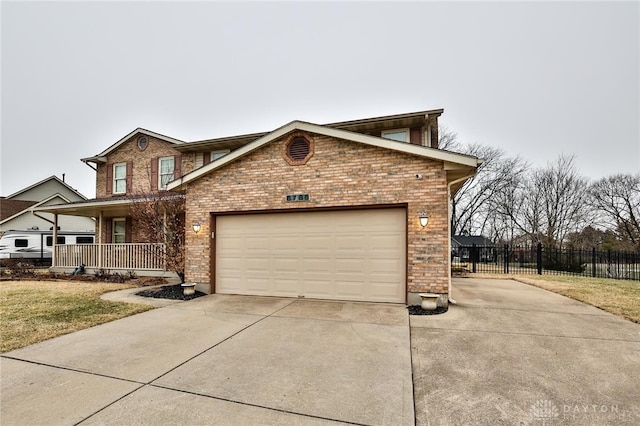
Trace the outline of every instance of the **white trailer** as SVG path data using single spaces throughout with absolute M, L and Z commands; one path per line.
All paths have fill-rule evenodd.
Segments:
M 5 232 L 0 239 L 0 259 L 28 259 L 39 262 L 51 262 L 52 257 L 53 237 L 53 230 L 10 230 Z M 71 231 L 57 231 L 57 245 L 70 244 L 94 244 L 94 232 Z

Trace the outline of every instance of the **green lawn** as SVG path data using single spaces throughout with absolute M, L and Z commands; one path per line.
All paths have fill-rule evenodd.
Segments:
M 104 293 L 112 291 L 135 287 L 135 285 L 87 282 L 27 281 L 1 281 L 0 286 L 0 352 L 5 352 L 55 337 L 152 309 L 151 306 L 101 300 L 99 296 Z

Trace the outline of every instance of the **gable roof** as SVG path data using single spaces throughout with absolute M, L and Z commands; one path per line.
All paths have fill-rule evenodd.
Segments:
M 173 138 L 151 131 L 141 128 L 137 128 L 116 142 L 100 153 L 94 156 L 80 159 L 85 163 L 91 162 L 96 163 L 102 163 L 106 162 L 106 156 L 137 134 L 143 134 L 172 144 L 179 145 L 183 144 L 186 142 Z
M 31 212 L 41 206 L 43 206 L 50 201 L 57 198 L 62 200 L 66 203 L 70 203 L 70 200 L 58 193 L 56 193 L 40 201 L 29 201 L 30 205 L 26 205 L 27 202 L 25 202 L 25 206 L 20 210 L 16 211 L 12 214 L 5 217 L 4 213 L 0 219 L 0 224 L 3 224 L 12 220 L 26 213 Z M 15 202 L 21 200 L 8 200 Z M 2 200 L 3 205 L 5 200 Z
M 0 222 L 2 222 L 6 219 L 10 218 L 15 215 L 27 209 L 37 203 L 36 201 L 32 201 L 20 200 L 9 199 L 5 197 L 0 197 Z
M 415 155 L 434 160 L 444 161 L 446 170 L 450 171 L 459 170 L 459 174 L 453 173 L 447 178 L 450 182 L 473 174 L 482 161 L 475 157 L 423 146 L 411 144 L 326 126 L 319 125 L 301 121 L 293 121 L 255 140 L 220 158 L 169 183 L 167 189 L 171 190 L 181 188 L 186 184 L 195 180 L 230 162 L 234 161 L 291 132 L 299 130 L 341 139 Z
M 7 199 L 11 199 L 16 197 L 34 188 L 52 180 L 56 181 L 61 185 L 62 185 L 76 194 L 84 200 L 88 199 L 85 196 L 69 185 L 65 182 L 58 178 L 57 176 L 53 175 L 29 186 L 18 191 L 6 197 Z M 36 202 L 41 200 L 35 200 Z
M 373 130 L 410 127 L 422 125 L 430 118 L 439 116 L 443 113 L 444 109 L 437 109 L 375 117 L 325 124 L 324 127 L 329 127 L 361 133 Z M 272 132 L 259 132 L 255 133 L 231 136 L 188 142 L 175 147 L 176 150 L 182 152 L 197 152 L 207 150 L 234 150 L 267 135 Z

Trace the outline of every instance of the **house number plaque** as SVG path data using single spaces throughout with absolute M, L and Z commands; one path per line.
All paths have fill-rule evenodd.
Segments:
M 286 201 L 289 202 L 308 201 L 310 200 L 310 195 L 308 194 L 288 194 L 290 195 L 286 195 Z

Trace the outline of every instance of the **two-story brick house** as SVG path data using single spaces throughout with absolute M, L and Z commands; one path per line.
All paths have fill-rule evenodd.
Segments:
M 438 149 L 438 119 L 443 109 L 320 125 L 295 121 L 270 132 L 234 136 L 187 143 L 142 129 L 135 130 L 99 154 L 82 160 L 96 168 L 96 199 L 51 211 L 55 213 L 90 215 L 98 219 L 97 230 L 102 243 L 147 243 L 136 239 L 136 224 L 131 222 L 128 208 L 136 194 L 167 190 L 185 196 L 186 213 L 185 222 L 186 281 L 198 283 L 198 288 L 211 293 L 244 294 L 387 302 L 415 303 L 419 292 L 439 293 L 444 304 L 450 289 L 450 198 L 476 170 L 480 159 Z

